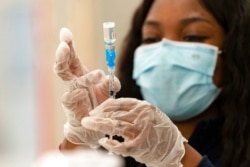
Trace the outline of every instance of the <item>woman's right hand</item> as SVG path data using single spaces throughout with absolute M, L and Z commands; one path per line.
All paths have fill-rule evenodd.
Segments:
M 99 143 L 105 148 L 111 152 L 125 157 L 129 156 L 134 158 L 139 162 L 146 164 L 149 167 L 182 167 L 182 160 L 185 155 L 187 140 L 182 135 L 178 129 L 168 117 L 156 107 L 145 101 L 138 100 L 133 98 L 124 98 L 112 99 L 110 98 L 91 111 L 89 117 L 82 118 L 82 125 L 88 129 L 107 134 L 110 136 L 122 136 L 125 141 L 121 142 L 106 137 L 99 140 Z M 197 162 L 202 158 L 198 157 Z
M 72 33 L 66 28 L 62 28 L 60 32 L 60 43 L 57 49 L 56 54 L 56 61 L 54 65 L 54 70 L 57 75 L 63 80 L 66 86 L 66 91 L 62 98 L 62 105 L 67 117 L 67 121 L 64 126 L 64 134 L 66 139 L 72 143 L 77 144 L 86 144 L 91 147 L 99 146 L 98 140 L 104 136 L 104 134 L 83 128 L 81 125 L 81 121 L 84 117 L 88 116 L 90 111 L 109 97 L 109 83 L 108 76 L 105 77 L 105 73 L 101 70 L 96 70 L 89 72 L 85 66 L 81 62 L 79 58 L 76 54 L 74 48 L 72 37 Z M 121 87 L 119 80 L 115 78 L 114 88 L 117 93 Z

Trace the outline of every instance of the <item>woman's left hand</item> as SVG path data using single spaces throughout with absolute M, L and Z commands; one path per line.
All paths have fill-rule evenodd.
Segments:
M 177 128 L 168 117 L 157 108 L 147 102 L 131 98 L 121 98 L 119 99 L 108 99 L 90 112 L 90 117 L 83 118 L 81 122 L 85 128 L 104 133 L 112 136 L 116 135 L 124 138 L 124 142 L 119 142 L 110 138 L 103 138 L 99 140 L 100 145 L 101 145 L 111 152 L 125 156 L 129 156 L 133 157 L 138 161 L 145 164 L 150 167 L 171 167 L 182 166 L 181 161 L 185 153 L 184 143 L 186 140 L 181 134 Z
M 54 70 L 57 75 L 63 80 L 66 86 L 66 90 L 62 98 L 62 105 L 68 121 L 64 125 L 64 136 L 70 143 L 78 145 L 88 145 L 92 147 L 98 147 L 99 145 L 98 140 L 102 137 L 106 134 L 97 133 L 93 131 L 86 129 L 81 126 L 81 122 L 82 118 L 89 115 L 89 112 L 99 104 L 108 98 L 109 98 L 109 76 L 104 77 L 106 76 L 102 70 L 98 70 L 88 71 L 77 55 L 74 47 L 73 36 L 70 30 L 66 28 L 62 28 L 60 31 L 60 43 L 57 49 L 56 54 L 56 61 L 54 65 Z M 114 92 L 116 93 L 121 89 L 120 81 L 115 76 L 114 81 Z

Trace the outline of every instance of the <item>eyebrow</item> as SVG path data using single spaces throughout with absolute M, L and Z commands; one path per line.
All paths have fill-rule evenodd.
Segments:
M 189 18 L 185 18 L 180 21 L 181 25 L 186 25 L 197 22 L 205 22 L 210 24 L 212 23 L 208 20 L 204 18 L 200 17 L 187 17 Z M 160 26 L 160 22 L 152 20 L 146 20 L 143 25 L 155 26 L 159 27 L 157 26 Z
M 156 26 L 160 26 L 160 23 L 157 21 L 150 20 L 146 20 L 143 25 Z
M 200 17 L 187 17 L 189 18 L 185 18 L 180 21 L 182 25 L 186 25 L 197 22 L 205 22 L 210 24 L 212 23 L 208 20 L 204 18 Z

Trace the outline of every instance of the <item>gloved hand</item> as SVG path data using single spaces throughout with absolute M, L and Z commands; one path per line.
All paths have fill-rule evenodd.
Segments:
M 83 118 L 81 122 L 84 128 L 107 134 L 111 136 L 116 135 L 124 137 L 124 142 L 119 142 L 110 138 L 103 138 L 99 140 L 99 143 L 108 150 L 114 153 L 124 156 L 132 156 L 139 162 L 144 163 L 149 167 L 178 167 L 182 166 L 181 161 L 185 153 L 184 142 L 187 141 L 181 134 L 177 128 L 166 115 L 157 108 L 145 101 L 142 101 L 131 98 L 122 98 L 118 99 L 109 99 L 107 100 L 90 112 L 90 117 Z
M 54 70 L 57 75 L 63 80 L 65 84 L 67 89 L 62 98 L 62 105 L 67 117 L 67 122 L 64 126 L 64 134 L 68 141 L 75 144 L 86 144 L 92 147 L 98 146 L 98 140 L 105 135 L 104 134 L 89 130 L 81 126 L 81 119 L 84 117 L 89 115 L 89 111 L 93 109 L 99 104 L 108 98 L 109 94 L 109 83 L 108 76 L 106 76 L 102 70 L 96 70 L 89 72 L 85 66 L 81 63 L 79 58 L 74 51 L 74 47 L 72 39 L 72 34 L 67 28 L 62 28 L 60 32 L 60 43 L 57 49 L 56 54 L 56 61 L 54 65 Z M 119 80 L 115 78 L 114 88 L 115 92 L 119 91 L 121 86 Z

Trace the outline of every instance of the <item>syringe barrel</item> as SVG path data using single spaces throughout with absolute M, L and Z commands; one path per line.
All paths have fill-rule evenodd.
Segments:
M 115 48 L 115 43 L 116 39 L 115 32 L 115 23 L 113 22 L 104 22 L 103 24 L 104 40 L 106 56 L 106 60 L 107 64 L 109 70 L 114 70 L 115 66 L 116 53 Z
M 106 55 L 106 59 L 107 65 L 109 69 L 110 70 L 114 70 L 115 66 L 116 52 L 114 48 L 112 49 L 113 48 L 109 49 L 106 49 L 105 51 Z
M 116 57 L 115 44 L 116 39 L 115 32 L 115 23 L 113 22 L 104 22 L 103 25 L 104 39 L 105 49 L 106 57 L 106 61 L 108 69 L 109 75 L 109 94 L 111 98 L 115 98 L 114 84 L 114 80 L 115 62 Z

